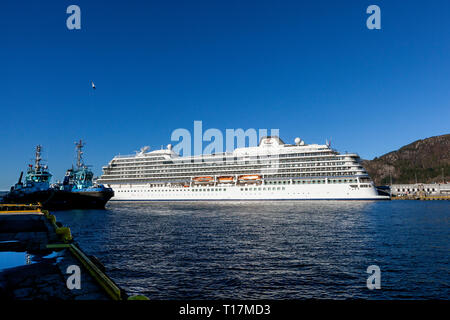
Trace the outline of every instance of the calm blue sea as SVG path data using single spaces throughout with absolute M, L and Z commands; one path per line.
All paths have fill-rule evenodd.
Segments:
M 144 202 L 110 202 L 105 210 L 75 211 L 56 212 L 57 220 L 70 227 L 75 238 L 85 251 L 98 257 L 106 267 L 108 275 L 129 293 L 146 295 L 151 299 L 294 299 L 317 298 L 344 299 L 450 299 L 450 220 L 450 201 L 384 201 L 380 202 L 338 201 L 288 201 L 266 202 L 198 202 L 186 203 Z M 371 265 L 379 265 L 381 272 L 381 290 L 369 290 L 366 285 L 367 269 Z

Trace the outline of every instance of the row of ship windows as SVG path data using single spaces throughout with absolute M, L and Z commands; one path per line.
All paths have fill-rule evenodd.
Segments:
M 156 161 L 165 160 L 165 158 L 163 157 L 146 157 L 145 160 L 150 161 Z M 132 161 L 137 158 L 133 158 L 129 159 L 113 159 L 113 162 L 121 163 L 122 162 L 128 162 Z
M 319 179 L 317 180 L 295 180 L 289 181 L 291 180 L 271 181 L 266 181 L 265 180 L 264 185 L 275 185 L 280 184 L 278 185 L 295 184 L 324 184 L 326 183 L 325 179 Z M 356 178 L 354 179 L 328 179 L 328 183 L 330 184 L 343 183 L 356 183 L 358 182 Z M 151 187 L 161 187 L 164 185 L 151 185 Z
M 318 179 L 320 180 L 306 180 L 292 181 L 292 184 L 324 184 L 327 182 L 323 179 Z M 357 183 L 357 179 L 328 179 L 328 183 L 330 184 L 341 183 Z M 264 184 L 291 184 L 291 181 L 268 181 Z
M 266 178 L 303 177 L 313 177 L 336 176 L 351 176 L 359 174 L 365 173 L 365 169 L 360 169 L 353 171 L 336 171 L 332 172 L 326 171 L 313 171 L 305 173 L 301 172 L 276 172 L 278 171 L 270 172 L 260 172 L 256 171 L 250 172 L 242 172 L 223 174 L 217 174 L 209 173 L 199 174 L 195 176 L 224 176 L 255 175 L 261 175 Z M 192 175 L 183 174 L 177 175 L 159 174 L 155 175 L 145 174 L 128 174 L 130 175 L 123 174 L 105 175 L 107 174 L 101 176 L 101 180 L 112 180 L 116 178 L 123 179 L 127 178 L 132 179 L 140 178 L 149 179 L 159 179 L 164 180 L 183 179 L 190 179 Z
M 184 164 L 159 165 L 151 164 L 147 164 L 144 162 L 135 162 L 128 164 L 110 164 L 107 169 L 124 168 L 133 168 L 146 167 L 149 169 L 158 169 L 165 168 L 173 170 L 178 167 L 182 169 L 188 168 L 203 167 L 206 165 L 209 167 L 213 167 L 224 166 L 228 167 L 232 166 L 253 165 L 265 165 L 274 163 L 278 164 L 282 164 L 287 163 L 286 165 L 290 165 L 289 163 L 293 162 L 306 163 L 310 162 L 323 163 L 328 163 L 328 165 L 337 165 L 341 163 L 345 162 L 344 159 L 340 160 L 335 158 L 314 158 L 310 159 L 293 160 L 287 160 L 263 162 L 259 161 L 258 162 L 244 161 L 239 162 L 241 163 L 225 162 L 215 162 L 208 164 L 203 163 L 195 164 L 195 166 Z M 352 162 L 358 163 L 353 158 Z M 325 161 L 334 161 L 332 162 L 323 162 Z
M 138 167 L 126 168 L 104 169 L 105 174 L 116 173 L 121 173 L 132 174 L 136 172 L 145 173 L 157 173 L 168 172 L 172 173 L 189 172 L 209 172 L 212 168 L 193 169 L 188 171 L 183 169 L 175 169 L 163 170 L 162 168 L 156 169 Z M 319 163 L 315 164 L 307 164 L 285 165 L 279 165 L 263 167 L 264 168 L 247 167 L 239 168 L 239 170 L 260 170 L 276 168 L 307 168 L 306 170 L 324 170 L 328 171 L 337 170 L 343 170 L 350 169 L 351 167 L 342 165 L 338 167 L 327 167 L 332 165 L 331 164 L 323 163 Z M 231 169 L 227 168 L 222 170 L 216 170 L 217 172 L 224 171 L 236 170 L 236 168 Z M 356 163 L 353 164 L 353 166 L 362 167 Z M 302 169 L 295 169 L 298 171 L 305 171 Z M 311 168 L 313 167 L 321 167 L 319 168 Z M 288 171 L 287 169 L 283 170 Z M 336 164 L 332 164 L 335 166 Z
M 285 173 L 294 172 L 313 172 L 324 171 L 322 172 L 338 171 L 351 170 L 351 167 L 340 167 L 338 168 L 320 168 L 298 169 L 286 169 L 268 168 L 261 170 L 251 169 L 249 168 L 250 171 L 231 171 L 233 172 L 225 171 L 219 171 L 213 172 L 206 170 L 196 170 L 189 172 L 184 172 L 184 175 L 190 176 L 194 173 L 209 174 L 217 175 L 224 174 L 245 174 L 251 172 L 259 174 L 261 172 L 281 172 Z M 128 171 L 110 172 L 105 172 L 104 176 L 109 175 L 109 176 L 120 175 L 127 175 L 131 176 L 140 174 L 155 175 L 167 174 L 168 173 L 173 176 L 178 171 L 169 171 L 161 170 L 158 172 L 147 172 L 142 170 L 135 172 Z M 360 167 L 356 170 L 361 170 L 364 168 Z
M 245 158 L 255 160 L 269 158 L 273 157 L 278 158 L 308 157 L 319 156 L 334 156 L 333 152 L 317 152 L 313 153 L 302 153 L 282 154 L 272 155 L 248 156 Z M 187 163 L 204 162 L 213 161 L 217 161 L 221 158 L 221 161 L 236 161 L 243 160 L 244 157 L 221 157 L 214 156 L 210 157 L 206 157 L 192 159 L 178 160 Z M 128 159 L 115 159 L 112 161 L 116 163 L 133 162 L 158 161 L 169 160 L 162 157 L 150 157 L 142 159 L 133 157 Z M 345 156 L 335 156 L 334 158 L 340 159 L 344 159 Z
M 171 169 L 184 168 L 221 167 L 232 167 L 245 165 L 249 165 L 253 166 L 258 165 L 283 164 L 290 165 L 288 164 L 292 164 L 329 163 L 333 163 L 338 164 L 348 162 L 360 163 L 357 159 L 353 158 L 347 159 L 325 158 L 312 158 L 310 159 L 291 159 L 287 160 L 279 159 L 272 159 L 264 161 L 256 161 L 222 162 L 200 163 L 163 163 L 159 164 L 155 163 L 138 162 L 134 162 L 125 164 L 120 164 L 112 163 L 107 166 L 109 168 L 139 167 L 156 168 L 167 168 Z
M 417 188 L 411 188 L 413 189 L 407 188 L 402 188 L 404 189 L 397 188 L 397 192 L 416 192 L 421 190 Z M 434 188 L 425 188 L 422 190 L 429 192 L 434 192 L 437 190 Z
M 190 192 L 188 191 L 195 192 L 219 192 L 226 191 L 229 189 L 223 188 L 194 188 L 190 189 L 172 188 L 174 189 L 152 190 L 116 190 L 119 192 L 123 192 L 121 193 L 128 192 L 146 192 L 144 191 L 151 192 L 181 192 L 185 191 Z M 284 186 L 282 187 L 244 187 L 246 188 L 242 187 L 241 186 L 240 191 L 266 191 L 285 190 Z M 371 186 L 367 185 L 359 185 L 362 187 L 366 188 Z M 355 185 L 351 185 L 351 187 L 355 188 L 359 186 Z
M 344 163 L 328 162 L 319 162 L 315 163 L 297 164 L 280 164 L 280 167 L 284 168 L 299 167 L 318 167 L 343 165 Z M 355 161 L 354 165 L 358 165 L 357 164 Z
M 224 188 L 215 188 L 195 189 L 189 189 L 173 188 L 173 189 L 153 190 L 117 190 L 117 192 L 146 192 L 144 191 L 151 192 L 169 192 L 180 191 L 178 192 L 185 191 L 197 192 L 210 191 L 225 191 L 228 189 Z
M 147 179 L 152 179 L 147 177 L 142 175 L 142 176 L 133 177 L 119 176 L 107 177 L 103 176 L 99 182 L 104 183 L 111 183 L 120 180 L 120 179 L 125 180 L 134 179 L 134 181 L 139 181 L 140 178 L 144 182 L 148 182 Z M 305 173 L 307 174 L 274 174 L 269 177 L 276 178 L 288 178 L 309 177 L 315 177 L 319 175 L 313 174 Z M 327 176 L 355 176 L 358 172 L 340 172 L 338 173 L 327 173 L 326 177 Z M 180 178 L 177 180 L 173 180 L 173 182 L 186 182 Z M 167 179 L 171 178 L 172 179 L 176 179 L 176 177 L 161 177 Z
M 174 188 L 174 189 L 152 190 L 117 190 L 117 192 L 146 192 L 144 191 L 151 192 L 172 192 L 176 191 L 181 192 L 181 191 L 200 192 L 216 192 L 227 191 L 227 189 L 225 188 L 202 188 L 204 189 L 194 188 L 189 190 L 185 189 L 180 189 Z M 285 190 L 285 187 L 256 187 L 252 188 L 240 188 L 240 191 L 258 191 Z
M 103 182 L 112 180 L 117 179 L 152 179 L 150 178 L 171 179 L 182 178 L 183 176 L 159 176 L 139 175 L 132 175 L 134 176 L 126 175 L 103 175 L 101 179 Z M 290 174 L 275 174 L 265 175 L 275 178 L 280 178 L 301 177 L 309 177 L 320 176 L 320 174 L 306 173 L 295 173 Z M 352 176 L 358 174 L 358 172 L 345 171 L 341 172 L 336 172 L 332 173 L 328 172 L 327 171 L 326 176 Z M 186 178 L 189 178 L 191 176 L 184 176 Z M 255 172 L 254 174 L 260 174 Z
M 160 190 L 146 190 L 149 192 L 158 192 L 179 191 L 190 191 L 195 192 L 200 191 L 226 191 L 226 188 L 195 188 L 190 189 L 182 188 L 176 188 Z M 307 180 L 305 181 L 292 181 L 292 184 L 325 184 L 325 180 Z M 357 179 L 331 179 L 327 182 L 333 184 L 340 183 L 357 183 Z M 266 185 L 289 184 L 291 184 L 291 181 L 269 181 L 264 184 Z M 144 190 L 138 191 L 140 190 L 116 190 L 119 192 L 143 192 Z M 280 190 L 280 187 L 267 187 L 267 190 Z M 253 188 L 253 190 L 266 190 L 266 187 L 256 187 L 258 188 Z M 241 191 L 247 191 L 247 189 L 252 190 L 252 188 L 240 188 Z M 370 187 L 370 185 L 359 185 L 362 187 Z M 350 185 L 353 187 L 357 187 L 357 185 Z M 285 190 L 283 186 L 281 190 Z

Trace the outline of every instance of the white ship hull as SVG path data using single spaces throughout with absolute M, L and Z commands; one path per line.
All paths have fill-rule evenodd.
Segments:
M 389 196 L 381 196 L 372 185 L 364 187 L 339 184 L 329 184 L 315 185 L 307 184 L 305 185 L 284 185 L 280 186 L 252 185 L 241 186 L 237 185 L 232 185 L 181 187 L 177 186 L 151 187 L 144 185 L 111 185 L 114 191 L 114 196 L 110 201 L 208 201 L 241 200 L 245 201 L 252 200 L 388 200 Z

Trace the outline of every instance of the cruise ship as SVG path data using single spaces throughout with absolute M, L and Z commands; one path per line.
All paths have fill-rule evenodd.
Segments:
M 235 200 L 388 200 L 389 196 L 379 194 L 373 182 L 361 164 L 361 158 L 355 153 L 340 154 L 329 145 L 307 144 L 299 138 L 295 139 L 294 144 L 286 144 L 277 136 L 267 136 L 260 139 L 258 146 L 238 148 L 231 152 L 181 157 L 175 152 L 170 144 L 164 149 L 151 151 L 146 146 L 135 154 L 126 156 L 120 155 L 114 157 L 103 169 L 103 173 L 97 181 L 113 189 L 115 195 L 110 201 L 187 201 L 208 200 L 212 201 Z

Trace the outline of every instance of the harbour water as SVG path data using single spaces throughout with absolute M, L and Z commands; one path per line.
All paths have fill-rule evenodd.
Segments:
M 449 251 L 450 247 L 449 201 L 292 201 L 266 202 L 110 202 L 105 210 L 80 210 L 55 212 L 57 220 L 70 227 L 74 237 L 85 251 L 98 257 L 103 263 L 109 276 L 131 294 L 143 294 L 152 299 L 305 299 L 309 298 L 348 299 L 448 299 L 450 295 L 449 273 L 450 267 Z M 366 285 L 367 269 L 371 265 L 378 265 L 381 271 L 381 290 L 369 290 Z

